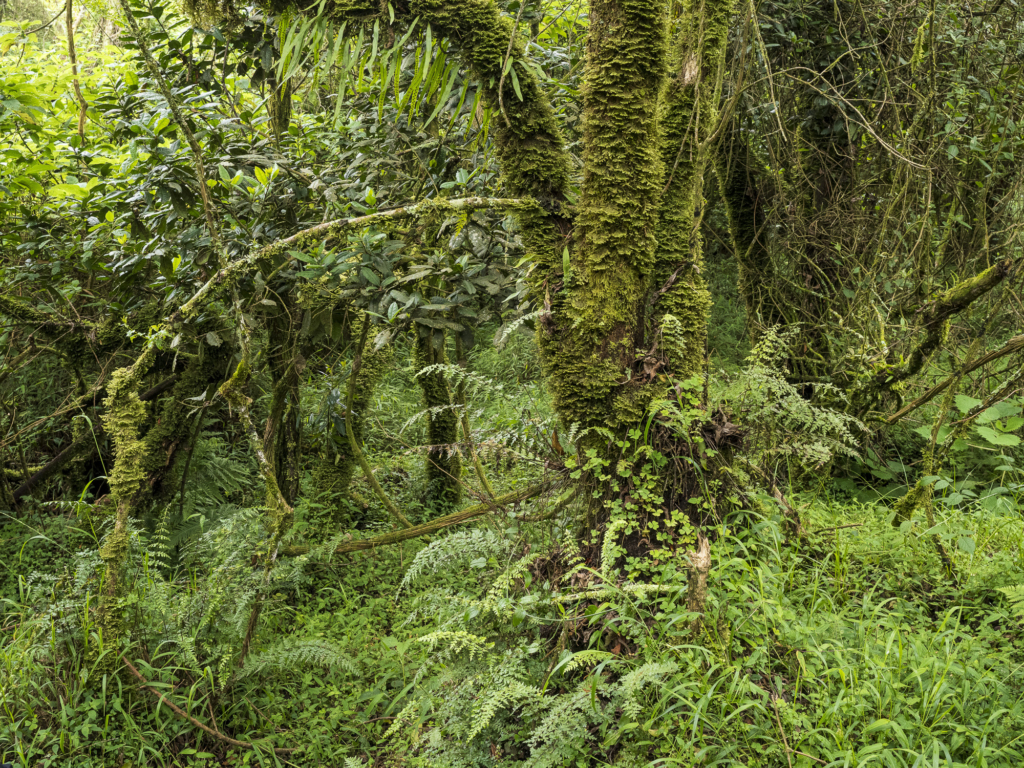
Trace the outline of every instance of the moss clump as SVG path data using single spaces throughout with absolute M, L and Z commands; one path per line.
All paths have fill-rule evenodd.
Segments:
M 665 4 L 636 0 L 596 0 L 592 4 L 584 93 L 584 175 L 574 237 L 578 245 L 572 256 L 571 274 L 543 286 L 545 304 L 551 306 L 551 318 L 545 318 L 541 342 L 557 408 L 565 421 L 590 426 L 619 426 L 635 416 L 632 409 L 616 412 L 617 389 L 625 383 L 642 339 L 641 323 L 655 246 L 654 231 L 663 168 L 658 149 L 658 99 L 665 72 L 667 17 Z
M 147 453 L 146 441 L 139 436 L 147 414 L 145 405 L 140 399 L 138 394 L 143 376 L 151 364 L 154 354 L 154 347 L 148 347 L 132 366 L 116 370 L 111 376 L 105 401 L 104 426 L 113 443 L 115 462 L 108 475 L 112 503 L 115 511 L 114 524 L 98 552 L 106 567 L 104 591 L 100 607 L 99 621 L 108 643 L 114 642 L 124 634 L 119 600 L 125 591 L 123 579 L 130 543 L 130 533 L 128 527 L 129 513 L 146 480 L 145 461 Z
M 562 138 L 549 102 L 541 90 L 533 73 L 520 63 L 525 57 L 523 41 L 517 34 L 509 52 L 509 42 L 513 35 L 513 24 L 492 0 L 410 0 L 409 15 L 431 25 L 436 35 L 448 38 L 481 84 L 486 105 L 493 110 L 504 108 L 504 114 L 495 116 L 494 141 L 506 186 L 513 195 L 530 195 L 545 205 L 559 206 L 569 185 L 569 161 L 563 149 Z M 522 100 L 516 93 L 510 76 L 501 77 L 507 53 L 513 58 Z M 499 98 L 499 85 L 504 89 Z

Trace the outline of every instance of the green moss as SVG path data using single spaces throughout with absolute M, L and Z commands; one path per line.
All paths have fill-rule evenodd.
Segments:
M 106 567 L 104 593 L 100 608 L 100 623 L 108 643 L 113 643 L 123 635 L 123 620 L 120 600 L 125 592 L 124 575 L 130 543 L 129 514 L 146 481 L 145 461 L 147 454 L 146 441 L 140 436 L 147 414 L 145 405 L 139 398 L 139 391 L 143 377 L 151 364 L 155 351 L 153 347 L 149 347 L 131 366 L 119 369 L 111 375 L 105 402 L 104 426 L 113 443 L 115 462 L 108 475 L 108 480 L 115 517 L 113 525 L 98 552 Z
M 220 393 L 232 408 L 247 408 L 252 401 L 245 392 L 251 377 L 251 368 L 247 360 L 243 358 L 238 364 L 233 374 L 219 389 Z
M 557 409 L 566 422 L 592 426 L 617 426 L 635 417 L 634 408 L 617 411 L 618 388 L 628 380 L 642 336 L 639 332 L 655 247 L 654 232 L 661 181 L 661 163 L 658 148 L 658 98 L 665 72 L 667 18 L 665 5 L 636 0 L 603 0 L 592 3 L 585 78 L 583 150 L 584 173 L 574 237 L 577 247 L 571 257 L 572 278 L 561 273 L 561 248 L 551 255 L 547 283 L 540 287 L 538 299 L 551 308 L 551 316 L 542 319 L 541 345 Z
M 652 284 L 660 294 L 655 307 L 655 319 L 661 323 L 666 316 L 673 316 L 671 334 L 675 348 L 670 363 L 672 374 L 684 381 L 704 373 L 707 327 L 712 301 L 703 276 L 703 252 L 698 225 L 703 199 L 702 180 L 707 161 L 705 145 L 718 126 L 718 103 L 721 86 L 720 78 L 724 59 L 733 0 L 715 0 L 699 3 L 692 1 L 685 5 L 669 76 L 660 100 L 661 158 L 665 168 L 665 180 L 657 224 L 658 246 Z
M 915 512 L 923 507 L 931 500 L 932 485 L 924 485 L 920 480 L 916 485 L 893 506 L 894 517 L 893 525 L 897 527 L 903 522 L 911 520 Z
M 105 410 L 103 417 L 104 426 L 113 443 L 115 462 L 108 476 L 112 499 L 116 505 L 131 505 L 146 478 L 145 466 L 147 457 L 146 442 L 140 434 L 147 417 L 146 406 L 139 398 L 142 376 L 154 353 L 151 348 L 135 365 L 117 370 L 111 375 L 104 404 Z
M 435 36 L 447 37 L 482 86 L 486 106 L 498 111 L 503 103 L 508 122 L 500 113 L 492 120 L 494 142 L 506 187 L 514 196 L 529 195 L 547 205 L 559 205 L 569 184 L 569 161 L 563 149 L 562 138 L 548 100 L 541 90 L 532 72 L 520 63 L 525 57 L 523 38 L 517 34 L 510 49 L 523 99 L 516 94 L 510 77 L 502 78 L 502 71 L 513 30 L 512 21 L 502 14 L 494 0 L 410 0 L 409 14 L 432 26 Z M 503 88 L 500 100 L 498 86 Z

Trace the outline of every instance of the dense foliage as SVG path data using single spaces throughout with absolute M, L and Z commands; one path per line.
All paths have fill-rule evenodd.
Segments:
M 275 3 L 0 0 L 0 736 L 0 761 L 22 766 L 710 766 L 1012 766 L 1024 763 L 1024 252 L 1024 18 L 1015 2 L 732 0 L 329 0 Z

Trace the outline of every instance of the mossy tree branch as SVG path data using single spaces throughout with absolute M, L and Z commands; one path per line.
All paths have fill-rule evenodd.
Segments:
M 916 375 L 921 371 L 929 357 L 944 344 L 947 328 L 947 321 L 968 309 L 974 302 L 988 293 L 1015 274 L 1017 267 L 1012 258 L 1006 258 L 975 276 L 963 280 L 941 294 L 916 312 L 922 321 L 921 328 L 926 336 L 911 353 L 904 364 L 895 370 L 888 370 L 877 375 L 869 387 L 876 390 L 890 390 L 896 385 Z
M 277 257 L 288 261 L 292 259 L 286 251 L 324 243 L 351 230 L 386 221 L 418 217 L 433 213 L 468 211 L 490 208 L 527 213 L 538 211 L 537 202 L 527 199 L 515 199 L 474 197 L 458 199 L 432 199 L 404 207 L 357 217 L 334 220 L 310 227 L 290 236 L 253 250 L 247 255 L 221 268 L 183 304 L 168 319 L 171 325 L 183 322 L 198 315 L 208 303 L 228 290 L 240 280 L 254 273 L 262 263 Z
M 1024 349 L 1024 335 L 1017 335 L 1006 342 L 1003 346 L 984 355 L 964 366 L 958 371 L 930 389 L 916 399 L 885 419 L 885 423 L 890 425 L 895 423 L 932 400 L 952 384 L 978 369 L 990 363 Z
M 374 537 L 342 543 L 333 550 L 333 554 L 341 554 L 372 549 L 434 534 L 439 531 L 479 517 L 511 504 L 518 503 L 542 494 L 552 486 L 552 481 L 545 481 L 517 491 L 513 491 L 496 497 L 492 500 L 437 518 L 430 522 Z M 280 556 L 297 556 L 310 553 L 311 547 L 303 545 L 280 548 Z

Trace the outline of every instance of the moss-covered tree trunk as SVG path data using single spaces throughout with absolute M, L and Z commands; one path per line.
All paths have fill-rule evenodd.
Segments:
M 303 454 L 301 413 L 300 378 L 306 363 L 306 338 L 299 325 L 293 318 L 301 316 L 301 310 L 293 304 L 286 311 L 271 319 L 268 325 L 268 347 L 267 354 L 273 385 L 270 411 L 264 428 L 263 443 L 268 460 L 275 468 L 278 486 L 287 504 L 294 505 L 298 496 Z
M 415 347 L 416 366 L 419 370 L 417 378 L 423 394 L 428 421 L 426 462 L 427 502 L 429 506 L 444 507 L 458 503 L 461 497 L 461 457 L 458 444 L 459 414 L 455 406 L 444 372 L 433 367 L 447 364 L 444 333 L 426 328 L 417 328 Z
M 717 122 L 727 31 L 733 0 L 694 0 L 685 4 L 681 18 L 671 19 L 670 9 L 679 5 L 648 0 L 591 0 L 583 102 L 583 167 L 578 206 L 569 208 L 569 162 L 549 105 L 532 72 L 518 63 L 525 57 L 522 38 L 513 36 L 513 25 L 493 0 L 413 0 L 393 6 L 399 17 L 430 24 L 436 35 L 457 40 L 462 61 L 483 87 L 486 105 L 494 110 L 494 144 L 509 194 L 533 197 L 542 207 L 521 217 L 525 243 L 534 261 L 530 281 L 539 308 L 539 340 L 556 409 L 565 424 L 599 429 L 584 430 L 586 446 L 603 451 L 608 433 L 624 436 L 648 415 L 650 403 L 668 393 L 670 380 L 700 378 L 706 370 L 706 340 L 710 298 L 703 280 L 700 243 L 695 234 L 703 202 L 703 179 Z M 335 16 L 355 20 L 389 19 L 374 0 L 334 0 Z M 518 93 L 502 71 L 510 56 L 518 78 Z M 432 436 L 431 443 L 446 442 L 448 437 Z

